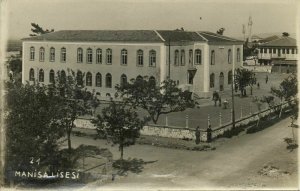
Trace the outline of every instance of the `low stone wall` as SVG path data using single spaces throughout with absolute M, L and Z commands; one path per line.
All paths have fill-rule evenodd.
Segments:
M 242 67 L 251 71 L 258 72 L 269 72 L 270 74 L 272 67 L 273 66 L 259 66 L 261 65 L 246 66 L 245 65 L 243 66 Z

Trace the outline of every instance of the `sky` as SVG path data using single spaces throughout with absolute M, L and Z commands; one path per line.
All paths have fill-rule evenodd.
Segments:
M 251 16 L 253 21 L 252 30 L 252 34 L 267 33 L 279 33 L 283 32 L 296 33 L 297 13 L 297 0 L 253 0 L 246 3 L 245 0 L 8 0 L 3 2 L 5 9 L 5 14 L 6 25 L 1 24 L 7 29 L 8 38 L 13 39 L 19 39 L 29 36 L 32 22 L 37 23 L 44 28 L 57 30 L 116 30 L 120 29 L 127 30 L 157 30 L 161 29 L 172 30 L 183 27 L 185 30 L 206 31 L 216 32 L 219 28 L 224 27 L 225 29 L 224 35 L 234 37 L 243 37 L 242 30 L 242 25 L 248 25 L 249 16 Z

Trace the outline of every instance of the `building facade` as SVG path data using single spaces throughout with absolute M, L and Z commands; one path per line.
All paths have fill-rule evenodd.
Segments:
M 278 72 L 283 73 L 296 72 L 297 68 L 297 61 L 298 51 L 296 43 L 296 40 L 292 38 L 283 36 L 283 37 L 270 41 L 259 46 L 258 61 L 261 65 L 272 65 L 272 72 Z
M 36 37 L 32 37 L 23 39 L 23 70 L 22 83 L 36 81 L 47 84 L 52 82 L 59 71 L 65 75 L 71 70 L 75 71 L 77 76 L 83 76 L 83 85 L 90 91 L 94 91 L 103 98 L 107 97 L 114 94 L 116 85 L 128 82 L 132 78 L 146 77 L 159 83 L 169 77 L 177 82 L 178 86 L 183 89 L 192 91 L 196 97 L 209 97 L 214 90 L 222 91 L 230 88 L 230 84 L 232 81 L 232 70 L 241 66 L 243 57 L 242 52 L 243 48 L 242 46 L 243 42 L 234 39 L 208 32 L 196 32 L 177 30 L 173 31 L 153 30 L 129 30 L 105 31 L 101 30 L 99 31 L 61 31 L 50 33 Z

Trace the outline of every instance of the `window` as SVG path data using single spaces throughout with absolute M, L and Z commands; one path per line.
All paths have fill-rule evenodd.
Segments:
M 195 64 L 200 65 L 201 63 L 202 58 L 202 54 L 200 49 L 196 49 L 198 50 L 195 50 Z
M 179 65 L 179 52 L 180 51 L 176 50 L 175 51 L 174 57 L 175 55 L 174 60 L 174 65 L 177 66 Z
M 87 50 L 87 63 L 91 64 L 92 62 L 93 55 L 92 50 L 93 49 L 89 48 Z
M 34 69 L 31 68 L 29 72 L 29 81 L 34 81 Z
M 83 76 L 81 71 L 78 71 L 77 74 L 77 85 L 82 86 L 83 84 Z
M 121 64 L 123 65 L 127 65 L 127 51 L 128 50 L 124 49 L 122 50 L 121 51 Z
M 273 49 L 273 54 L 277 53 L 276 52 L 276 49 L 274 47 Z
M 262 49 L 264 50 L 263 53 L 267 53 L 267 48 Z
M 277 51 L 278 52 L 278 56 L 281 56 L 281 52 L 279 48 Z
M 86 86 L 92 86 L 92 75 L 89 71 L 86 76 Z
M 241 55 L 240 48 L 237 48 L 237 62 L 240 62 Z M 263 50 L 266 51 L 266 49 Z
M 137 53 L 137 66 L 143 66 L 143 60 L 144 62 L 143 55 L 143 51 L 142 50 L 138 50 Z
M 66 62 L 66 48 L 61 48 L 61 62 Z
M 96 52 L 96 63 L 98 64 L 102 64 L 102 50 L 101 49 L 97 49 Z
M 107 49 L 106 52 L 106 64 L 112 64 L 112 50 L 111 49 Z
M 77 51 L 77 63 L 82 63 L 83 61 L 83 49 L 82 48 L 78 48 Z
M 41 69 L 39 71 L 39 82 L 44 82 L 44 71 L 45 70 Z
M 282 54 L 285 54 L 285 49 L 282 49 Z
M 122 73 L 120 81 L 120 85 L 123 86 L 127 84 L 127 77 L 124 73 L 123 75 Z
M 55 50 L 52 46 L 50 49 L 50 62 L 54 62 L 55 60 Z
M 232 71 L 229 71 L 228 74 L 228 84 L 231 84 L 232 82 Z
M 106 78 L 105 84 L 106 82 L 106 88 L 111 88 L 112 86 L 112 77 L 110 73 L 108 73 L 107 75 L 106 73 L 106 77 L 105 80 Z
M 139 76 L 137 76 L 136 80 L 138 81 L 143 80 L 143 78 L 140 74 Z
M 210 76 L 210 88 L 213 88 L 214 86 L 215 76 L 213 72 Z
M 180 58 L 181 62 L 181 65 L 184 66 L 185 64 L 185 50 L 181 50 Z
M 290 49 L 287 49 L 287 53 L 288 55 L 290 51 L 288 50 Z
M 155 67 L 156 65 L 156 52 L 153 50 L 152 49 L 149 53 L 149 66 L 151 67 Z
M 263 49 L 261 47 L 260 49 L 260 53 L 263 53 Z
M 35 48 L 34 47 L 30 47 L 30 60 L 34 60 L 35 58 Z
M 228 64 L 231 64 L 232 60 L 232 52 L 230 48 L 228 51 Z
M 149 79 L 150 84 L 155 86 L 156 84 L 156 82 L 155 77 L 151 76 Z
M 269 49 L 269 54 L 273 53 L 272 52 L 272 49 L 270 47 Z
M 189 50 L 189 64 L 192 65 L 193 63 L 193 50 Z
M 295 49 L 291 49 L 291 54 L 295 54 Z
M 99 73 L 97 73 L 96 76 L 96 87 L 101 87 L 102 85 L 102 75 Z
M 213 49 L 211 52 L 211 65 L 215 65 L 215 51 Z
M 65 83 L 66 81 L 66 74 L 64 70 L 63 69 L 60 73 L 60 79 L 62 83 Z
M 55 74 L 53 70 L 51 69 L 49 73 L 49 81 L 50 83 L 54 83 L 55 79 Z
M 45 49 L 42 47 L 41 46 L 39 53 L 39 60 L 40 62 L 44 62 L 45 56 Z

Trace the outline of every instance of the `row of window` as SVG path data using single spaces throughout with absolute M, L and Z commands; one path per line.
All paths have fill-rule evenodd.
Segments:
M 108 88 L 112 88 L 112 75 L 109 73 L 108 72 L 105 76 L 105 87 Z M 88 72 L 87 73 L 85 79 L 85 85 L 88 86 L 93 86 L 93 78 L 92 73 Z M 95 77 L 95 86 L 98 87 L 102 87 L 102 77 L 101 73 L 98 72 Z M 78 71 L 76 75 L 77 84 L 79 85 L 83 85 L 83 73 L 80 71 Z M 49 73 L 49 81 L 50 83 L 54 83 L 55 79 L 55 74 L 54 70 L 51 69 Z M 44 82 L 44 70 L 42 69 L 40 69 L 38 75 L 38 81 L 40 82 Z M 33 68 L 31 68 L 29 72 L 29 81 L 34 81 L 35 79 L 35 73 Z M 121 86 L 127 83 L 127 76 L 124 74 L 122 74 L 120 78 L 120 84 Z M 66 74 L 64 70 L 62 70 L 61 72 L 60 70 L 61 79 L 66 79 Z M 149 80 L 154 82 L 155 84 L 155 79 L 152 75 L 149 79 Z M 138 79 L 143 79 L 143 77 L 139 75 L 137 78 Z
M 149 66 L 154 67 L 156 66 L 156 51 L 154 50 L 150 50 L 149 53 Z M 142 50 L 138 50 L 137 53 L 137 65 L 139 66 L 143 66 L 144 64 L 144 51 Z M 121 52 L 121 64 L 123 65 L 127 65 L 128 63 L 128 52 L 126 49 L 122 49 Z M 89 47 L 86 51 L 86 61 L 89 65 L 93 63 L 93 50 Z M 103 62 L 103 58 L 102 49 L 97 49 L 96 52 L 96 63 L 98 64 L 102 64 Z M 106 58 L 105 63 L 108 64 L 112 64 L 112 49 L 106 49 Z M 77 51 L 77 63 L 83 63 L 83 53 L 84 53 L 82 48 L 78 48 Z M 44 63 L 45 59 L 45 49 L 46 48 L 42 47 L 39 50 L 39 61 Z M 60 61 L 62 62 L 66 62 L 66 48 L 62 47 L 60 51 Z M 55 59 L 55 48 L 51 47 L 50 50 L 50 54 L 49 61 L 54 63 Z M 30 51 L 30 59 L 31 61 L 35 60 L 35 48 L 31 46 Z
M 290 54 L 291 51 L 291 54 L 297 54 L 297 49 L 284 49 L 268 48 L 261 48 L 260 51 L 260 53 L 265 53 L 276 54 L 277 50 L 280 55 L 280 53 L 285 54 Z
M 210 88 L 214 88 L 215 86 L 215 75 L 216 74 L 212 73 L 210 75 Z M 220 72 L 219 76 L 219 80 L 221 86 L 221 83 L 224 83 L 224 73 L 222 72 Z M 231 84 L 232 82 L 232 71 L 229 71 L 228 74 L 227 79 L 228 77 L 228 84 Z

